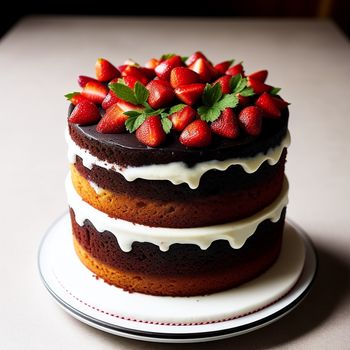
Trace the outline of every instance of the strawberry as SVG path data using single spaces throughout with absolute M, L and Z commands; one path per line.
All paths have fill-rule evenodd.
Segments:
M 266 84 L 258 80 L 253 79 L 249 77 L 248 76 L 248 81 L 247 86 L 252 88 L 256 94 L 261 94 L 264 92 L 269 92 L 272 88 L 272 86 Z
M 87 83 L 83 89 L 81 94 L 85 97 L 91 101 L 95 103 L 101 104 L 108 93 L 108 88 L 100 82 L 91 81 Z
M 230 86 L 232 76 L 226 75 L 223 76 L 216 80 L 213 84 L 214 85 L 218 83 L 220 84 L 223 94 L 227 94 L 232 92 L 231 84 Z
M 145 67 L 148 68 L 153 69 L 153 70 L 160 64 L 160 60 L 156 59 L 157 58 L 153 58 L 149 60 L 145 63 Z
M 66 95 L 65 96 L 72 104 L 76 106 L 79 103 L 83 101 L 87 101 L 88 99 L 79 93 L 78 92 L 74 92 Z
M 137 81 L 141 81 L 138 78 L 132 75 L 127 75 L 129 76 L 125 76 L 124 75 L 123 80 L 126 86 L 131 87 L 129 88 L 133 89 Z
M 286 108 L 289 104 L 289 103 L 285 101 L 281 98 L 273 96 L 272 96 L 274 101 L 276 105 L 281 111 Z
M 234 76 L 238 74 L 240 74 L 244 75 L 244 69 L 241 63 L 239 63 L 235 65 L 228 69 L 225 74 L 229 75 Z
M 168 106 L 172 102 L 175 97 L 175 94 L 169 83 L 167 81 L 157 80 L 153 80 L 149 83 L 148 83 L 146 87 L 149 92 L 148 102 L 150 106 L 154 109 L 158 109 L 159 108 Z
M 255 72 L 249 75 L 248 77 L 251 79 L 257 80 L 264 83 L 266 80 L 268 75 L 268 71 L 266 70 L 261 70 L 256 72 Z
M 239 105 L 244 106 L 245 106 L 249 105 L 251 100 L 250 97 L 246 96 L 242 96 L 241 94 L 237 93 L 236 96 L 238 97 L 239 101 Z
M 197 51 L 187 58 L 186 62 L 185 62 L 187 66 L 189 66 L 194 63 L 197 59 L 201 58 L 207 60 L 206 56 L 201 52 L 199 51 Z
M 121 65 L 117 67 L 121 74 L 123 73 L 125 69 L 128 65 L 129 64 L 125 64 Z
M 219 76 L 224 75 L 231 65 L 232 63 L 232 61 L 224 61 L 215 65 L 214 68 Z
M 179 111 L 174 113 L 168 117 L 172 122 L 172 128 L 176 131 L 180 132 L 189 124 L 196 118 L 196 112 L 193 108 L 189 106 L 185 106 L 184 108 Z
M 205 84 L 195 83 L 197 84 L 191 84 L 180 86 L 175 89 L 175 93 L 178 98 L 185 103 L 189 105 L 192 105 L 196 103 L 200 98 L 204 90 L 205 86 Z
M 231 108 L 225 108 L 221 113 L 218 119 L 216 119 L 213 123 L 212 121 L 211 128 L 212 132 L 220 136 L 227 138 L 232 139 L 236 138 L 239 134 L 239 124 L 238 120 L 233 111 Z
M 171 71 L 170 78 L 170 83 L 173 88 L 175 88 L 179 86 L 189 84 L 196 83 L 200 82 L 200 77 L 197 73 L 190 69 L 185 67 L 176 67 Z
M 241 126 L 246 133 L 253 136 L 256 136 L 260 134 L 262 126 L 262 113 L 261 109 L 255 106 L 248 106 L 250 107 L 246 107 L 240 112 L 239 117 L 239 121 Z
M 213 67 L 206 59 L 202 58 L 198 58 L 195 62 L 190 65 L 189 68 L 190 69 L 199 74 L 200 77 L 203 82 L 209 82 L 213 80 L 216 76 L 217 74 Z
M 112 80 L 112 79 L 120 76 L 120 74 L 119 70 L 108 61 L 106 59 L 100 58 L 99 58 L 96 63 L 95 67 L 96 75 L 98 81 L 104 82 Z
M 157 147 L 165 141 L 166 137 L 160 118 L 154 115 L 147 118 L 136 131 L 136 138 L 142 143 L 148 146 L 153 147 Z
M 139 68 L 141 72 L 151 80 L 152 79 L 156 76 L 154 69 L 152 69 L 145 67 L 141 67 Z
M 123 77 L 128 76 L 132 76 L 138 80 L 144 85 L 145 85 L 148 83 L 149 79 L 139 67 L 136 67 L 131 65 L 127 65 L 123 70 L 121 74 Z
M 124 114 L 122 113 L 124 113 L 117 104 L 116 104 L 107 109 L 107 110 L 105 114 L 102 118 L 97 125 L 96 130 L 101 133 L 108 133 L 110 134 L 121 133 L 125 131 L 125 121 L 127 120 L 128 116 Z
M 155 69 L 155 72 L 157 76 L 161 79 L 165 80 L 169 80 L 171 71 L 176 67 L 184 66 L 181 57 L 176 55 L 169 58 L 160 63 Z
M 287 107 L 288 103 L 285 101 L 281 99 L 275 97 L 265 92 L 256 100 L 255 105 L 262 109 L 264 113 L 264 117 L 278 119 L 281 115 L 281 110 L 282 110 Z
M 179 139 L 180 143 L 188 147 L 206 147 L 211 143 L 212 139 L 212 134 L 210 128 L 206 122 L 198 119 L 194 121 L 185 128 L 182 132 Z
M 115 104 L 120 100 L 115 93 L 111 90 L 110 90 L 108 94 L 107 94 L 105 98 L 102 102 L 102 108 L 106 110 L 110 107 Z
M 137 111 L 141 112 L 143 109 L 144 108 L 138 105 L 135 105 L 126 101 L 122 100 L 119 100 L 117 103 L 118 107 L 123 111 L 125 112 L 128 111 Z
M 76 105 L 69 117 L 68 121 L 75 124 L 83 125 L 87 125 L 92 124 L 100 120 L 100 114 L 98 109 L 96 105 L 90 101 L 86 100 L 87 101 L 82 101 Z
M 99 82 L 95 79 L 87 76 L 81 75 L 79 76 L 78 77 L 78 84 L 83 88 L 85 87 L 87 83 L 92 81 L 95 82 Z

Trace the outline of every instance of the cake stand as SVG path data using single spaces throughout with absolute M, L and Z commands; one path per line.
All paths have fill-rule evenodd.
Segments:
M 73 246 L 69 215 L 66 213 L 52 224 L 42 240 L 38 255 L 38 265 L 41 278 L 45 286 L 58 304 L 68 313 L 79 320 L 102 331 L 129 338 L 153 342 L 184 343 L 209 341 L 227 338 L 249 332 L 274 322 L 288 313 L 300 303 L 309 292 L 317 270 L 317 258 L 311 242 L 301 228 L 289 220 L 286 221 L 281 253 L 276 263 L 268 270 L 256 279 L 230 290 L 205 296 L 183 297 L 165 297 L 145 295 L 140 293 L 130 293 L 106 283 L 92 274 L 80 261 L 76 255 Z

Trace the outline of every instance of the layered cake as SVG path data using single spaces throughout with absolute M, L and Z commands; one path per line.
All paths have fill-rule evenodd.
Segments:
M 127 291 L 156 295 L 181 296 L 202 295 L 229 289 L 253 279 L 264 272 L 276 261 L 280 252 L 287 201 L 288 185 L 284 172 L 287 149 L 290 142 L 288 127 L 288 103 L 279 96 L 280 89 L 265 83 L 268 73 L 265 69 L 247 75 L 241 63 L 235 64 L 230 59 L 214 65 L 202 52 L 196 52 L 188 57 L 171 54 L 149 60 L 143 67 L 130 59 L 118 67 L 103 58 L 96 61 L 96 78 L 79 75 L 78 82 L 83 90 L 66 95 L 70 102 L 66 135 L 69 150 L 70 172 L 66 184 L 75 250 L 82 263 L 96 275 L 109 283 Z

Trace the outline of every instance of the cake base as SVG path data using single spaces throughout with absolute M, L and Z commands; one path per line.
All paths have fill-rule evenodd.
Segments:
M 200 297 L 159 297 L 127 292 L 96 279 L 80 262 L 71 243 L 70 219 L 67 213 L 51 227 L 44 238 L 40 248 L 38 261 L 41 277 L 45 286 L 59 304 L 72 315 L 87 324 L 110 333 L 135 339 L 165 342 L 194 342 L 220 339 L 250 331 L 272 322 L 293 309 L 303 298 L 309 290 L 316 271 L 316 257 L 313 247 L 300 229 L 293 224 L 286 223 L 281 254 L 276 263 L 265 273 L 254 280 L 227 291 Z

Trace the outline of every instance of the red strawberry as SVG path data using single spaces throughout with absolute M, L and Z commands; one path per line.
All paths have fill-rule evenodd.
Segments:
M 171 71 L 170 78 L 170 83 L 173 88 L 175 88 L 179 86 L 189 84 L 196 83 L 200 82 L 200 77 L 197 73 L 190 69 L 185 67 L 176 67 Z
M 141 67 L 139 68 L 141 72 L 151 80 L 152 79 L 156 76 L 154 69 L 152 69 L 145 67 Z
M 262 113 L 261 109 L 255 106 L 248 106 L 250 107 L 246 107 L 240 112 L 239 117 L 239 121 L 241 126 L 246 133 L 253 136 L 256 136 L 260 134 L 262 126 Z
M 123 111 L 125 112 L 128 111 L 141 111 L 144 109 L 141 106 L 132 104 L 123 100 L 119 100 L 117 103 L 118 107 Z
M 205 86 L 205 84 L 195 83 L 197 84 L 190 84 L 182 86 L 180 86 L 175 89 L 175 93 L 178 98 L 185 103 L 189 105 L 192 105 L 196 103 L 200 98 L 204 90 Z
M 281 115 L 281 110 L 287 107 L 288 103 L 287 102 L 272 96 L 269 94 L 265 92 L 256 100 L 255 105 L 262 109 L 264 113 L 264 117 L 271 118 L 279 118 Z
M 227 94 L 232 92 L 232 89 L 230 85 L 232 76 L 226 75 L 223 76 L 216 80 L 213 84 L 214 85 L 218 83 L 220 84 L 223 94 Z
M 145 63 L 145 67 L 148 68 L 152 69 L 154 70 L 160 63 L 159 59 L 153 58 L 149 60 Z
M 123 73 L 126 67 L 128 67 L 128 64 L 124 64 L 119 66 L 118 65 L 118 69 L 122 75 L 122 73 Z
M 249 105 L 251 100 L 250 97 L 246 96 L 243 96 L 238 93 L 238 94 L 235 95 L 238 97 L 239 103 L 241 106 L 245 106 Z
M 129 76 L 124 76 L 123 78 L 125 85 L 132 89 L 133 89 L 137 81 L 141 81 L 138 78 L 132 75 L 127 75 Z
M 68 121 L 75 124 L 86 125 L 92 124 L 100 120 L 100 114 L 98 109 L 96 105 L 93 103 L 89 101 L 81 101 L 81 102 L 77 104 L 70 115 L 68 119 Z
M 86 84 L 82 91 L 82 95 L 91 101 L 95 103 L 101 104 L 108 93 L 108 88 L 104 85 L 102 83 L 98 82 L 91 81 Z
M 150 106 L 154 109 L 158 109 L 159 108 L 168 106 L 172 102 L 175 97 L 175 94 L 169 83 L 167 81 L 157 80 L 153 80 L 149 83 L 148 83 L 146 87 L 149 92 L 148 102 Z
M 136 67 L 131 65 L 127 65 L 123 70 L 121 74 L 123 77 L 128 76 L 132 76 L 138 80 L 144 85 L 145 85 L 148 83 L 149 79 L 139 67 Z
M 239 63 L 235 65 L 228 69 L 226 72 L 227 75 L 236 76 L 234 75 L 240 74 L 244 75 L 244 69 L 241 63 Z
M 136 138 L 142 143 L 148 146 L 153 147 L 157 147 L 165 141 L 166 135 L 163 129 L 161 121 L 159 116 L 150 116 L 141 125 L 136 131 Z
M 209 82 L 213 80 L 216 76 L 217 74 L 213 67 L 206 59 L 200 58 L 193 63 L 188 68 L 199 74 L 200 77 L 203 82 Z
M 206 56 L 201 52 L 199 51 L 197 51 L 187 58 L 186 62 L 185 62 L 187 66 L 189 66 L 194 63 L 197 59 L 201 58 L 207 60 Z
M 248 77 L 252 79 L 257 80 L 264 83 L 266 80 L 268 75 L 268 71 L 266 70 L 261 70 L 256 72 L 255 72 L 249 75 Z
M 180 132 L 189 124 L 196 118 L 196 112 L 193 108 L 189 106 L 185 106 L 182 110 L 179 111 L 174 113 L 168 117 L 172 122 L 172 128 L 176 131 Z
M 99 122 L 96 128 L 97 131 L 101 133 L 110 133 L 112 134 L 117 133 L 121 133 L 125 131 L 125 121 L 127 120 L 128 116 L 124 114 L 123 115 L 124 111 L 121 110 L 117 104 L 115 104 L 108 109 L 105 114 Z
M 110 90 L 108 94 L 106 96 L 101 105 L 102 105 L 102 108 L 106 110 L 110 107 L 115 104 L 120 100 L 112 90 Z
M 272 86 L 266 84 L 258 80 L 252 79 L 249 76 L 247 86 L 251 87 L 256 94 L 261 94 L 264 92 L 269 92 L 272 88 Z
M 179 139 L 180 143 L 188 147 L 206 147 L 211 143 L 212 139 L 212 134 L 210 128 L 206 122 L 198 119 L 194 121 L 185 128 L 182 132 Z
M 281 111 L 286 108 L 289 104 L 289 103 L 285 101 L 281 98 L 273 96 L 273 100 L 274 100 L 277 106 Z
M 231 65 L 232 63 L 232 61 L 224 61 L 220 63 L 219 63 L 214 66 L 214 68 L 219 76 L 224 75 Z
M 221 114 L 218 119 L 215 120 L 211 125 L 211 130 L 216 134 L 223 137 L 232 139 L 237 137 L 239 134 L 239 123 L 232 109 L 230 108 L 226 108 Z
M 183 66 L 183 63 L 181 57 L 176 55 L 167 59 L 162 62 L 155 68 L 155 72 L 157 76 L 161 79 L 165 80 L 169 80 L 171 71 L 176 67 Z
M 100 58 L 97 61 L 95 66 L 96 76 L 99 81 L 104 82 L 112 80 L 112 79 L 120 76 L 120 74 L 119 70 L 108 61 L 106 59 Z
M 78 84 L 83 88 L 85 87 L 88 82 L 97 82 L 97 80 L 93 78 L 87 76 L 81 75 L 79 76 L 78 77 Z
M 65 95 L 65 96 L 72 104 L 76 106 L 79 103 L 83 101 L 88 101 L 88 99 L 82 95 L 81 94 L 81 93 L 76 92 L 74 93 L 73 93 Z

